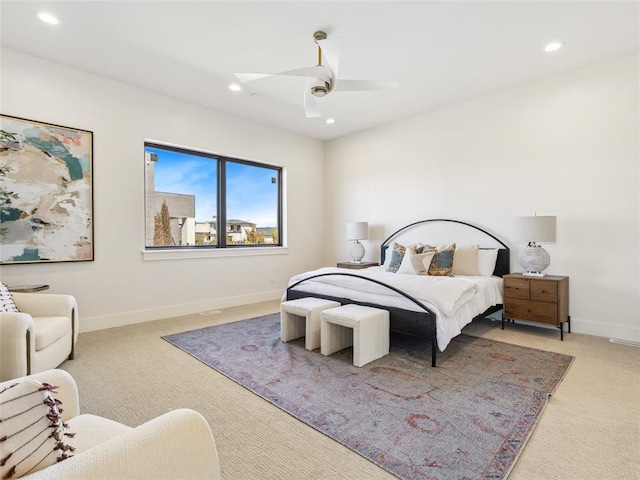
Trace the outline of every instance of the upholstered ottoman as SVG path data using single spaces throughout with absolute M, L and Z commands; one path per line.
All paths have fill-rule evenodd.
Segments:
M 328 355 L 353 345 L 353 365 L 360 367 L 389 353 L 389 311 L 363 306 L 349 304 L 336 308 L 325 310 L 321 313 L 321 351 L 322 355 Z
M 321 312 L 324 310 L 339 307 L 341 303 L 337 302 L 313 297 L 307 297 L 307 298 L 285 301 L 281 303 L 281 341 L 286 342 L 305 336 L 305 349 L 312 350 L 319 348 L 321 343 L 320 338 L 320 328 Z

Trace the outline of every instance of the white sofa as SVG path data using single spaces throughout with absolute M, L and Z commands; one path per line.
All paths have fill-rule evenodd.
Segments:
M 59 294 L 13 293 L 12 296 L 19 313 L 0 312 L 0 381 L 2 381 L 56 368 L 67 359 L 73 359 L 79 328 L 77 299 L 70 295 Z
M 71 374 L 59 369 L 55 369 L 25 377 L 58 387 L 54 396 L 62 402 L 62 418 L 69 426 L 68 431 L 76 434 L 73 438 L 65 439 L 66 443 L 76 448 L 73 457 L 19 478 L 33 480 L 48 480 L 57 479 L 72 480 L 129 479 L 133 480 L 156 479 L 221 479 L 216 445 L 207 421 L 199 413 L 189 409 L 172 410 L 135 428 L 129 427 L 105 418 L 89 414 L 80 414 L 77 386 Z M 21 380 L 17 379 L 0 383 L 0 391 L 4 388 Z

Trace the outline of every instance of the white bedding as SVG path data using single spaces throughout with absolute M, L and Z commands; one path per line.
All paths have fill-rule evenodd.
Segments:
M 326 267 L 316 270 L 303 273 L 290 278 L 289 286 L 305 278 L 324 273 L 347 273 L 377 280 L 401 290 L 422 303 L 436 314 L 437 338 L 438 347 L 442 352 L 449 343 L 451 339 L 461 333 L 461 329 L 476 316 L 494 305 L 502 303 L 502 279 L 498 277 L 468 276 L 448 277 L 390 273 L 383 267 L 373 267 L 361 270 L 348 270 L 330 267 Z M 341 297 L 369 303 L 415 311 L 424 311 L 421 307 L 410 300 L 387 288 L 376 283 L 347 276 L 338 276 L 334 275 L 317 278 L 304 282 L 294 289 L 316 294 Z

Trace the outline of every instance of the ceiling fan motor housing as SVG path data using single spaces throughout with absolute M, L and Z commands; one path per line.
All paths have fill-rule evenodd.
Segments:
M 328 83 L 324 83 L 323 85 L 311 87 L 311 94 L 315 96 L 316 97 L 323 97 L 327 95 L 330 91 L 330 86 Z
M 325 32 L 321 31 L 316 31 L 313 36 L 314 36 L 314 41 L 316 42 L 320 40 L 325 40 L 327 39 L 327 35 Z

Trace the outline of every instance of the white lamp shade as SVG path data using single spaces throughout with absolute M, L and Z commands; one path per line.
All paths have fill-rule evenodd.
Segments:
M 368 239 L 368 222 L 351 222 L 347 224 L 347 240 L 361 240 Z
M 521 217 L 516 217 L 517 223 L 518 239 L 528 242 L 545 243 L 554 243 L 556 240 L 556 216 L 525 216 Z

